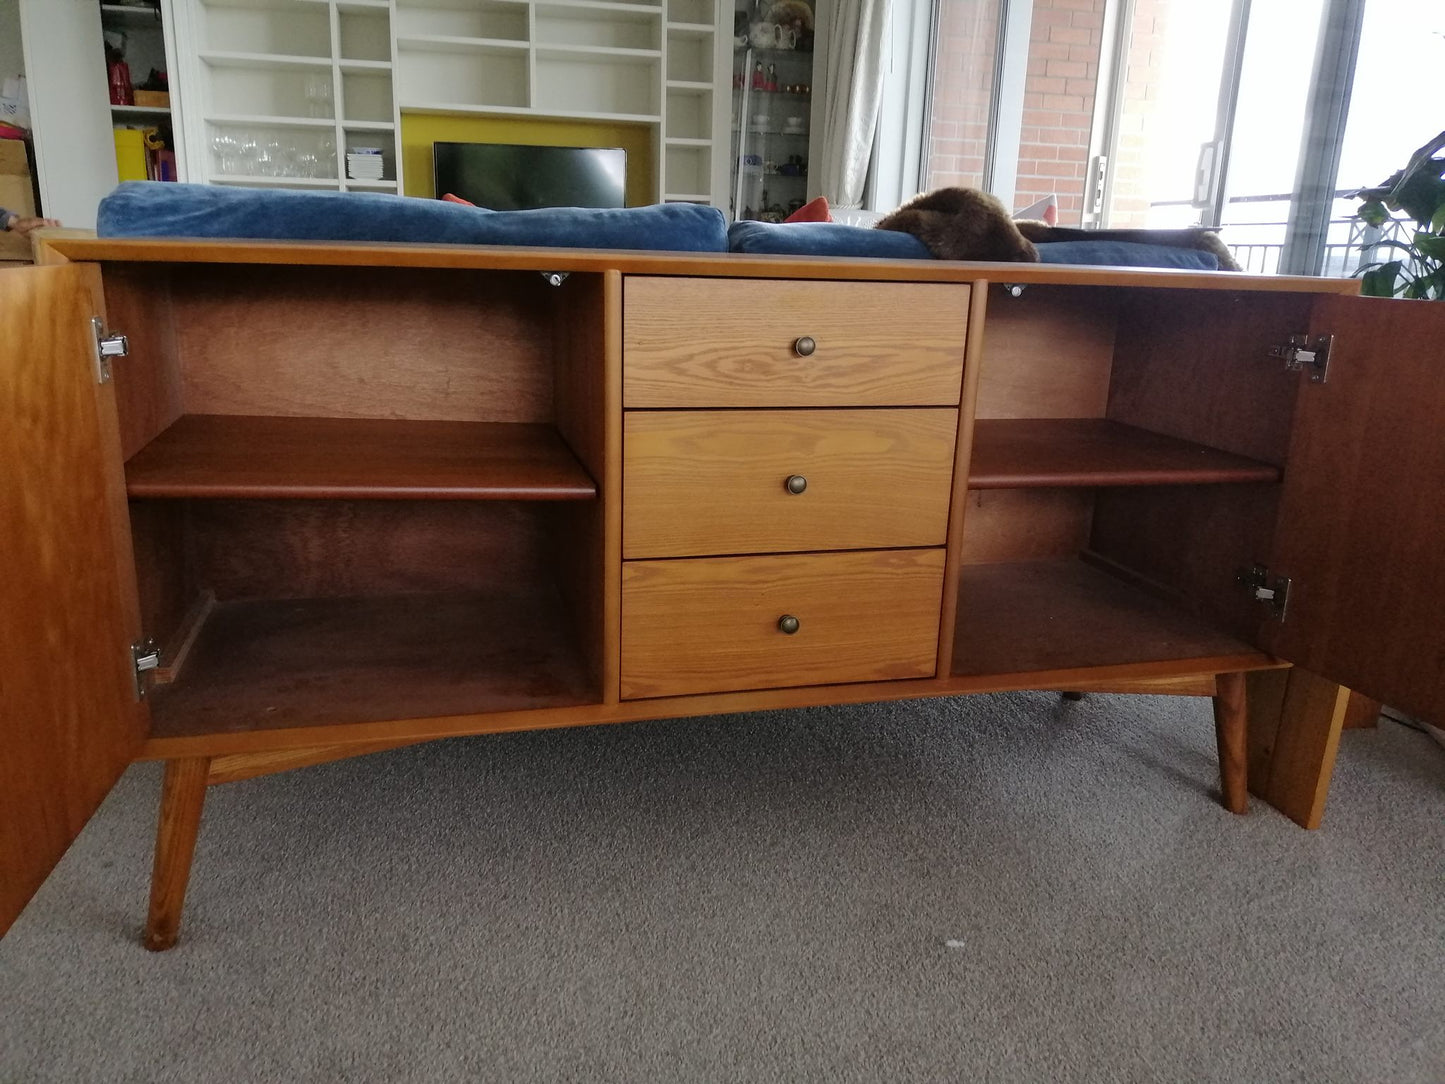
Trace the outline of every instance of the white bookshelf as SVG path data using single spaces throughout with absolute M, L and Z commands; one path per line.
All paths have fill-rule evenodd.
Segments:
M 401 180 L 396 135 L 398 121 L 393 86 L 394 46 L 390 0 L 177 0 L 177 28 L 186 43 L 185 93 L 191 102 L 186 130 L 193 162 L 192 179 L 233 186 L 374 191 L 398 191 Z M 347 179 L 344 158 L 349 147 L 380 147 L 384 163 L 383 181 Z
M 170 106 L 108 105 L 112 128 L 168 129 L 172 131 L 170 145 L 175 154 L 177 180 L 188 180 L 179 112 L 173 74 L 175 68 L 168 6 L 140 7 L 115 3 L 99 4 L 102 31 L 123 34 L 125 42 L 124 54 L 133 86 L 140 87 L 154 70 L 167 73 L 169 78 Z M 102 48 L 96 58 L 103 65 L 104 52 Z
M 732 4 L 726 0 L 174 0 L 186 59 L 182 79 L 190 104 L 185 137 L 191 148 L 193 179 L 236 185 L 384 191 L 401 190 L 398 138 L 404 112 L 551 118 L 637 125 L 650 130 L 655 151 L 657 198 L 727 206 L 727 154 Z M 289 142 L 308 163 L 313 155 L 326 165 L 319 176 L 256 174 L 254 143 Z M 345 151 L 359 146 L 382 147 L 386 168 L 381 182 L 345 179 Z M 217 152 L 239 139 L 249 148 L 244 158 Z

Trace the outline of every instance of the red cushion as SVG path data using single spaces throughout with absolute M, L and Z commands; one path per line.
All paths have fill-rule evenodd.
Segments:
M 451 202 L 468 206 L 477 206 L 470 201 L 447 192 L 442 198 L 443 201 Z
M 807 203 L 787 217 L 784 221 L 788 223 L 805 222 L 832 222 L 828 201 L 825 196 L 820 196 Z

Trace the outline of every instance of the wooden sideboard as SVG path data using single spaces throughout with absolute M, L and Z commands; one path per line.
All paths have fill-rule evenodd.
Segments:
M 1359 299 L 1351 282 L 1118 269 L 481 248 L 61 240 L 44 250 L 44 267 L 0 272 L 0 538 L 5 556 L 0 635 L 5 744 L 0 763 L 0 926 L 6 929 L 131 760 L 166 760 L 147 945 L 173 945 L 207 786 L 446 736 L 774 708 L 1031 688 L 1214 695 L 1224 804 L 1243 813 L 1249 788 L 1306 826 L 1318 825 L 1349 688 L 1437 721 L 1445 718 L 1445 451 L 1437 419 L 1445 405 L 1445 306 Z

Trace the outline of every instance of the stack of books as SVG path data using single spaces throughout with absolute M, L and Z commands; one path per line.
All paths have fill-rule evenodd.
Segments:
M 355 147 L 349 150 L 346 156 L 348 178 L 355 180 L 363 180 L 380 181 L 383 177 L 383 160 L 380 148 Z

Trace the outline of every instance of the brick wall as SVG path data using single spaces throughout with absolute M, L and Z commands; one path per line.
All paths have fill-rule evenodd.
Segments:
M 1030 38 L 1015 206 L 1022 206 L 1054 193 L 1059 197 L 1060 225 L 1080 223 L 1088 148 L 1101 46 L 1104 0 L 1035 0 Z M 956 184 L 978 186 L 982 180 L 983 152 L 997 31 L 997 0 L 940 0 L 941 8 L 927 188 Z
M 998 0 L 939 0 L 940 6 L 930 134 L 930 149 L 925 189 L 956 185 L 980 187 L 982 180 L 998 26 Z
M 1164 58 L 1165 28 L 1170 0 L 1137 0 L 1129 47 L 1123 106 L 1120 118 L 1120 133 L 1113 168 L 1114 178 L 1110 217 L 1110 228 L 1142 227 L 1147 224 L 1149 209 L 1144 152 L 1152 127 L 1162 119 L 1156 115 L 1155 89 L 1160 81 Z

